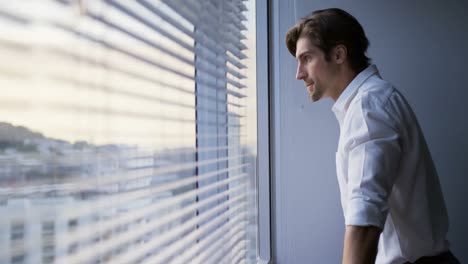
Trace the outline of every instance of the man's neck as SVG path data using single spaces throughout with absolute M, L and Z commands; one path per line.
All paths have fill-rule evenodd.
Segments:
M 347 87 L 358 74 L 353 70 L 349 67 L 340 67 L 337 72 L 337 76 L 338 76 L 336 84 L 334 89 L 334 93 L 331 96 L 332 100 L 336 102 L 340 96 Z

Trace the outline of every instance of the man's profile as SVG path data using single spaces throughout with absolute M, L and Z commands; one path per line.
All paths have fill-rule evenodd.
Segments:
M 337 173 L 346 227 L 343 254 L 343 263 L 374 263 L 391 264 L 414 263 L 459 263 L 450 251 L 446 237 L 448 229 L 448 216 L 437 172 L 422 132 L 415 115 L 403 95 L 390 83 L 382 79 L 375 65 L 371 65 L 366 53 L 369 42 L 361 25 L 352 15 L 340 9 L 334 8 L 316 11 L 302 19 L 286 33 L 286 44 L 288 49 L 298 62 L 296 78 L 303 81 L 313 102 L 328 97 L 335 101 L 332 109 L 340 125 L 340 134 L 336 158 Z

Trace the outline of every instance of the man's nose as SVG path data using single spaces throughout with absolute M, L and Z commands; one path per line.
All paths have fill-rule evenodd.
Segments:
M 298 65 L 296 74 L 296 78 L 297 80 L 301 80 L 301 79 L 305 78 L 306 75 L 304 69 L 303 71 L 303 67 L 299 64 Z

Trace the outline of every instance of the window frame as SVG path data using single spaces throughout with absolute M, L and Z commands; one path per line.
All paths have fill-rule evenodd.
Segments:
M 271 177 L 270 154 L 270 106 L 269 79 L 269 34 L 268 17 L 269 9 L 268 0 L 256 0 L 256 46 L 257 66 L 256 65 L 257 76 L 257 159 L 258 221 L 258 263 L 264 264 L 272 262 L 271 241 L 271 214 L 270 210 L 271 204 L 271 198 L 270 193 L 271 185 L 270 181 Z

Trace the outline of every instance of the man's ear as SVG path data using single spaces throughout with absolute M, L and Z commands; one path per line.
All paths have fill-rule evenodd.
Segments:
M 347 59 L 347 49 L 345 45 L 341 44 L 335 46 L 333 50 L 332 59 L 336 62 L 334 63 L 340 64 L 344 63 Z

